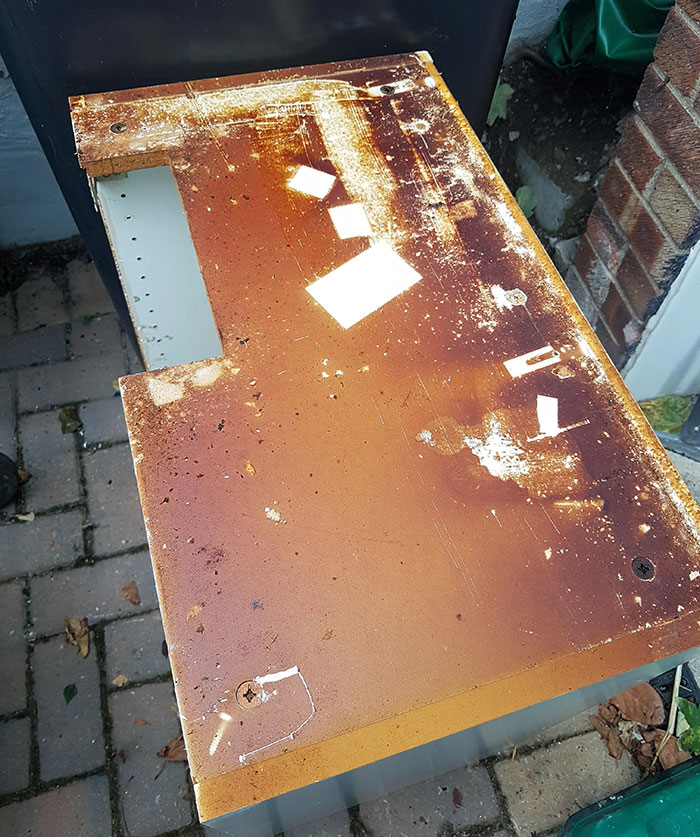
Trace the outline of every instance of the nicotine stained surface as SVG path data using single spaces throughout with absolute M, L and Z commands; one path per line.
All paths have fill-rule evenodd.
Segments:
M 698 645 L 698 511 L 425 53 L 74 98 L 71 104 L 80 162 L 92 175 L 167 162 L 176 178 L 223 347 L 223 357 L 122 379 L 122 391 L 183 725 L 201 815 L 210 816 L 313 781 L 465 726 L 470 718 L 483 720 Z M 351 205 L 360 235 L 341 236 L 328 210 Z M 650 559 L 653 577 L 639 578 L 631 565 L 638 555 Z M 555 663 L 559 680 L 536 674 Z M 330 295 L 312 294 L 321 279 Z

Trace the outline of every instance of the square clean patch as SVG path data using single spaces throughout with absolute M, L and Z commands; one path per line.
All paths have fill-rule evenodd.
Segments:
M 386 243 L 377 243 L 307 287 L 308 293 L 344 328 L 349 328 L 422 279 L 421 275 L 410 266 Z
M 329 193 L 337 178 L 333 175 L 304 165 L 303 164 L 287 182 L 287 186 L 291 189 L 320 199 L 325 197 Z
M 354 203 L 331 208 L 328 210 L 332 221 L 340 239 L 372 235 L 368 219 L 362 204 Z

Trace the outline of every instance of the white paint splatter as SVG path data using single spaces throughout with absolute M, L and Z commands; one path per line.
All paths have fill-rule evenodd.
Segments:
M 280 513 L 272 507 L 266 506 L 265 509 L 265 514 L 267 518 L 277 524 L 286 522 L 282 517 Z
M 491 417 L 488 424 L 488 431 L 484 440 L 477 437 L 464 436 L 464 442 L 477 457 L 481 465 L 487 469 L 492 476 L 505 480 L 525 475 L 529 472 L 530 466 L 527 460 L 523 458 L 524 452 L 503 429 L 497 418 Z
M 416 439 L 430 446 L 434 446 L 435 442 L 433 439 L 432 432 L 427 429 L 423 429 L 417 434 Z

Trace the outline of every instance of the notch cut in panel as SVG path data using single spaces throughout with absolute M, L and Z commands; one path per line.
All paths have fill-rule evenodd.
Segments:
M 222 356 L 222 348 L 192 241 L 188 224 L 173 175 L 169 167 L 162 166 L 134 171 L 95 180 L 100 209 L 109 234 L 113 252 L 147 369 L 155 369 Z

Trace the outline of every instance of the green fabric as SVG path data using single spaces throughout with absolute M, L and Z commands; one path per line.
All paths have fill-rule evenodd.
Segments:
M 632 787 L 620 794 L 612 803 L 600 808 L 593 806 L 574 815 L 560 831 L 561 837 L 697 837 L 700 833 L 700 764 L 696 759 L 651 780 Z
M 653 58 L 653 51 L 659 32 L 668 12 L 673 5 L 673 0 L 570 0 L 562 12 L 548 41 L 548 50 L 550 58 L 557 67 L 566 68 L 586 64 L 599 67 L 605 67 L 633 75 L 641 75 Z

